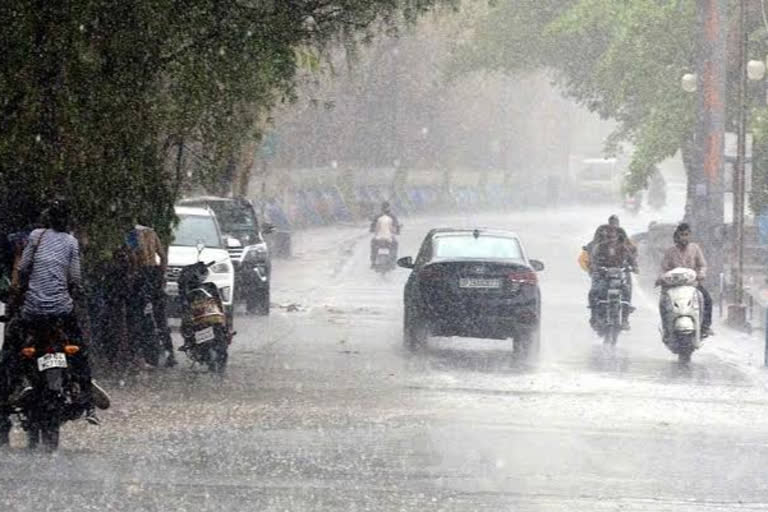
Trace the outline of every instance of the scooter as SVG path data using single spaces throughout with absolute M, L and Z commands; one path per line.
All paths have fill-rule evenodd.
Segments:
M 229 331 L 220 294 L 216 285 L 205 281 L 208 275 L 208 268 L 217 262 L 212 261 L 208 263 L 199 262 L 183 267 L 178 278 L 178 284 L 182 310 L 181 315 L 181 334 L 185 344 L 178 349 L 184 352 L 193 362 L 207 365 L 211 372 L 223 373 L 228 359 L 228 348 L 235 333 Z
M 642 206 L 642 193 L 637 192 L 633 194 L 629 194 L 625 195 L 623 202 L 623 206 L 624 210 L 631 214 L 636 215 L 640 210 Z
M 394 270 L 396 255 L 391 244 L 378 244 L 375 249 L 376 251 L 373 268 L 378 273 L 384 274 L 390 271 Z
M 697 287 L 697 276 L 694 270 L 686 268 L 675 268 L 663 274 L 658 281 L 661 286 L 660 310 L 662 326 L 662 340 L 672 353 L 676 354 L 681 363 L 688 363 L 693 352 L 701 346 L 701 322 L 703 307 L 703 298 Z

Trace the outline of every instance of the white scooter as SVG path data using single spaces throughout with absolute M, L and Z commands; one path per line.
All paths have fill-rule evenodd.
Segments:
M 673 269 L 663 274 L 659 280 L 662 288 L 660 302 L 663 342 L 673 353 L 678 355 L 679 360 L 682 364 L 689 362 L 692 353 L 701 346 L 701 322 L 703 307 L 703 298 L 697 287 L 697 275 L 694 270 L 682 267 Z

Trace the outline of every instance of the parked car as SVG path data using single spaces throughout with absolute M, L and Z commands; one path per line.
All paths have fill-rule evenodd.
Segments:
M 263 235 L 273 232 L 274 227 L 270 224 L 260 225 L 252 204 L 249 200 L 241 198 L 229 198 L 210 196 L 202 196 L 183 199 L 177 203 L 180 205 L 210 208 L 215 213 L 224 234 L 230 256 L 235 269 L 235 302 L 245 302 L 247 312 L 268 315 L 270 308 L 271 265 L 270 251 Z
M 398 265 L 412 270 L 404 289 L 404 341 L 409 348 L 417 348 L 427 342 L 429 336 L 453 336 L 502 339 L 513 338 L 515 352 L 534 355 L 539 349 L 539 330 L 541 318 L 541 296 L 536 272 L 544 269 L 544 264 L 536 260 L 529 260 L 518 236 L 511 232 L 502 230 L 441 228 L 431 230 L 424 239 L 415 261 L 410 257 L 400 258 Z
M 233 318 L 233 300 L 235 289 L 235 271 L 215 214 L 211 209 L 197 207 L 175 206 L 175 213 L 180 222 L 173 228 L 172 239 L 168 251 L 168 267 L 166 273 L 166 293 L 169 302 L 168 312 L 169 316 L 178 316 L 180 312 L 178 278 L 183 267 L 201 261 L 206 263 L 215 262 L 210 268 L 206 282 L 213 282 L 217 287 L 223 303 L 228 325 L 232 328 Z

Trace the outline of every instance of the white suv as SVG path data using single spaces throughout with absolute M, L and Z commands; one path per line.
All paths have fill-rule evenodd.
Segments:
M 178 316 L 178 277 L 183 267 L 201 261 L 208 263 L 212 261 L 217 262 L 210 267 L 207 281 L 216 284 L 225 307 L 228 321 L 231 325 L 232 319 L 234 288 L 234 268 L 222 236 L 214 212 L 207 208 L 175 206 L 175 213 L 180 222 L 174 227 L 168 253 L 168 266 L 166 274 L 166 286 L 165 290 L 169 303 L 169 316 Z M 198 251 L 199 244 L 205 245 L 202 251 Z

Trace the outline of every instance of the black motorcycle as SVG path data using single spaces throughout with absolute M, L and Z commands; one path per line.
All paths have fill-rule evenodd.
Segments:
M 597 298 L 595 305 L 596 309 L 593 327 L 599 336 L 603 338 L 605 344 L 613 345 L 617 343 L 618 335 L 622 328 L 622 322 L 630 305 L 623 297 L 629 277 L 629 269 L 624 267 L 601 267 L 598 269 L 599 279 L 604 280 L 603 292 Z
M 181 304 L 181 334 L 185 343 L 181 348 L 194 363 L 207 365 L 211 372 L 222 373 L 226 366 L 228 358 L 228 348 L 235 333 L 230 331 L 227 323 L 223 303 L 215 283 L 205 282 L 209 269 L 215 262 L 206 263 L 200 262 L 183 267 L 178 278 L 179 293 Z
M 35 327 L 28 332 L 21 347 L 19 355 L 20 382 L 9 400 L 12 412 L 18 415 L 22 426 L 28 435 L 28 448 L 36 448 L 41 441 L 46 449 L 52 451 L 58 449 L 60 425 L 68 421 L 73 421 L 83 416 L 86 409 L 78 380 L 71 370 L 75 358 L 81 350 L 80 346 L 68 340 L 63 331 L 58 326 L 42 325 Z M 92 381 L 92 403 L 100 409 L 107 409 L 110 405 L 110 400 L 105 391 Z

